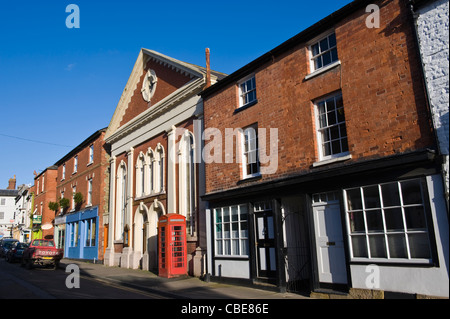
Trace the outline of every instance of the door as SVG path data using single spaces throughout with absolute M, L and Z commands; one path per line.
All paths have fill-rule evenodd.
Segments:
M 317 258 L 319 278 L 319 282 L 337 284 L 347 284 L 347 276 L 345 256 L 341 222 L 339 201 L 326 202 L 328 203 L 313 204 L 313 212 L 314 218 Z
M 274 219 L 272 211 L 265 211 L 263 212 L 255 213 L 255 219 L 257 263 L 258 278 L 275 278 L 277 269 L 275 241 Z

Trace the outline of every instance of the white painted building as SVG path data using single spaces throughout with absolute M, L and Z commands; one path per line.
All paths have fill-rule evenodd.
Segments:
M 442 156 L 443 166 L 443 175 L 445 187 L 445 192 L 448 206 L 449 190 L 449 0 L 435 0 L 429 1 L 414 1 L 415 20 L 418 39 L 425 78 L 425 82 L 431 111 L 433 124 L 435 128 L 440 152 Z
M 15 199 L 18 194 L 18 190 L 12 189 L 0 189 L 0 238 L 5 237 L 13 237 L 11 232 L 14 221 L 15 203 Z

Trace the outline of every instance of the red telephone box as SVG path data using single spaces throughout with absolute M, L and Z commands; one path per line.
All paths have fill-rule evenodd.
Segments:
M 160 217 L 158 223 L 158 240 L 159 250 L 158 254 L 159 262 L 159 276 L 170 278 L 187 274 L 187 258 L 186 223 L 186 219 L 183 215 L 175 214 L 168 214 Z

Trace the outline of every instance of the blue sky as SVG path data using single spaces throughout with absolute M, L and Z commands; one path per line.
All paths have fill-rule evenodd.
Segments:
M 211 67 L 215 70 L 230 74 L 340 8 L 352 1 L 346 0 L 301 1 L 268 1 L 264 0 L 230 1 L 156 1 L 56 0 L 26 1 L 1 1 L 0 13 L 0 189 L 7 188 L 9 178 L 16 174 L 17 185 L 33 183 L 33 171 L 39 172 L 52 165 L 97 130 L 108 126 L 141 47 L 157 51 L 183 61 L 205 66 L 205 48 L 209 47 L 211 51 Z M 66 27 L 66 7 L 72 3 L 78 5 L 80 12 L 80 29 L 70 29 Z

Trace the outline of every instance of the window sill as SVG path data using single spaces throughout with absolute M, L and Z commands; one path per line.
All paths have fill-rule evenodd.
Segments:
M 351 159 L 353 157 L 349 154 L 345 154 L 347 155 L 344 155 L 337 157 L 323 160 L 313 163 L 313 167 L 319 167 L 325 165 L 331 164 L 332 163 L 339 162 Z
M 233 114 L 239 113 L 240 112 L 258 103 L 258 100 L 255 100 L 245 105 L 239 107 L 234 110 Z
M 89 166 L 93 164 L 95 162 L 92 161 L 90 162 L 85 166 Z
M 244 183 L 252 181 L 258 180 L 262 178 L 262 175 L 260 174 L 253 174 L 255 175 L 251 175 L 243 178 L 237 182 L 238 185 Z
M 333 63 L 328 65 L 313 72 L 305 76 L 304 81 L 305 79 L 305 81 L 317 76 L 330 70 L 340 65 L 342 65 L 341 64 L 340 60 L 334 62 Z

